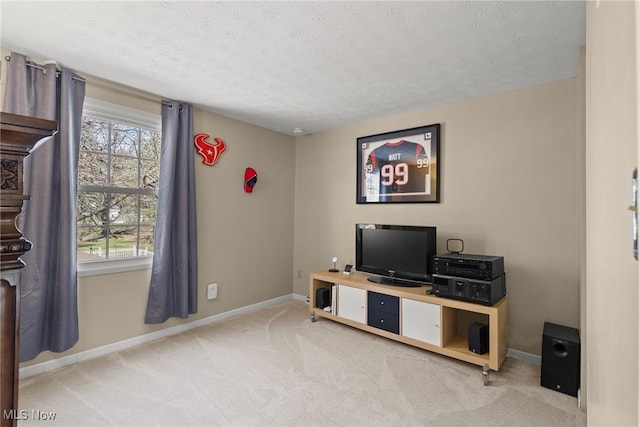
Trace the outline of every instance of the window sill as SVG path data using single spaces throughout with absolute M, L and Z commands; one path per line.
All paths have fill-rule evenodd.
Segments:
M 80 277 L 101 275 L 126 272 L 139 270 L 152 269 L 152 256 L 148 257 L 143 257 L 121 260 L 90 261 L 77 263 L 77 276 Z

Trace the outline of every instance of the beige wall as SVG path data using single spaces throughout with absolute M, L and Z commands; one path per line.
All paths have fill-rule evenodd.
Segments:
M 199 303 L 198 313 L 185 320 L 173 318 L 161 325 L 144 325 L 144 316 L 149 286 L 150 270 L 78 278 L 78 295 L 80 340 L 72 349 L 60 354 L 45 352 L 24 366 L 102 346 L 168 327 L 290 294 L 292 289 L 294 183 L 295 140 L 291 137 L 194 108 L 194 127 L 196 133 L 207 133 L 225 140 L 227 148 L 215 166 L 201 165 L 201 157 L 196 155 L 196 181 L 197 191 Z M 86 76 L 87 80 L 87 96 L 118 104 L 160 114 L 160 103 L 151 99 L 156 97 Z M 249 166 L 257 169 L 258 181 L 252 194 L 244 193 L 244 170 Z M 206 300 L 206 283 L 217 282 L 219 286 L 217 300 Z
M 568 79 L 553 83 L 427 110 L 367 122 L 334 130 L 297 138 L 296 165 L 296 196 L 294 266 L 294 293 L 308 294 L 308 272 L 330 268 L 332 256 L 338 256 L 340 266 L 354 262 L 354 223 L 363 222 L 438 226 L 438 252 L 445 252 L 447 238 L 460 238 L 465 241 L 465 252 L 504 256 L 508 271 L 509 323 L 508 344 L 511 348 L 540 355 L 543 321 L 549 321 L 573 327 L 579 326 L 579 262 L 578 195 L 583 184 L 579 182 L 577 164 L 577 79 Z M 356 137 L 424 125 L 442 123 L 441 204 L 355 205 Z
M 638 163 L 638 68 L 636 64 L 639 48 L 636 44 L 638 25 L 637 2 L 600 1 L 587 3 L 586 84 L 586 225 L 586 368 L 588 383 L 588 424 L 595 426 L 638 426 L 640 421 L 638 412 L 640 395 L 639 366 L 639 285 L 638 262 L 634 260 L 631 250 L 631 213 L 627 210 L 631 197 L 631 173 Z
M 580 288 L 579 292 L 580 338 L 581 349 L 586 349 L 587 337 L 586 328 L 586 113 L 585 99 L 586 95 L 586 50 L 583 46 L 579 51 L 578 58 L 577 86 L 578 91 L 577 102 L 577 138 L 576 142 L 578 155 L 576 159 L 578 171 L 578 180 L 585 183 L 585 185 L 579 187 L 577 217 L 579 232 L 579 266 Z M 580 372 L 580 380 L 581 398 L 579 402 L 580 407 L 586 410 L 588 401 L 587 374 L 587 368 L 582 368 Z M 587 367 L 587 351 L 581 350 L 580 359 L 581 367 Z

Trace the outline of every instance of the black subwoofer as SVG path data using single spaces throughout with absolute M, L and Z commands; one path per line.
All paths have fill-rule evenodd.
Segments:
M 472 322 L 468 327 L 468 347 L 469 351 L 479 354 L 486 354 L 489 350 L 489 326 L 478 322 Z
M 576 397 L 580 384 L 580 344 L 579 333 L 577 329 L 546 322 L 543 329 L 542 350 L 541 386 L 546 387 Z

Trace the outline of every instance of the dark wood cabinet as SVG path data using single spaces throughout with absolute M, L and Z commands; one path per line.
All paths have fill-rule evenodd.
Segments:
M 16 426 L 18 414 L 19 346 L 20 269 L 25 265 L 19 258 L 31 248 L 31 243 L 23 237 L 16 224 L 18 216 L 22 210 L 23 202 L 30 197 L 24 194 L 23 183 L 23 161 L 35 144 L 41 139 L 54 134 L 58 125 L 52 121 L 0 112 L 0 292 L 0 427 Z

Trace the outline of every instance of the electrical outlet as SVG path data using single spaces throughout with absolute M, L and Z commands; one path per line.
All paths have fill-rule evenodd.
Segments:
M 216 283 L 212 283 L 207 285 L 207 299 L 213 299 L 217 298 L 218 284 Z
M 302 279 L 302 271 L 299 270 L 297 273 L 297 277 L 298 279 Z

